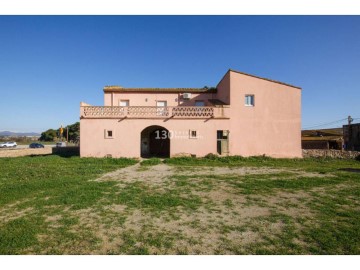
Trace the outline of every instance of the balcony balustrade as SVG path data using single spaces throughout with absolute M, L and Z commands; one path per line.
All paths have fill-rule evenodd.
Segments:
M 185 118 L 183 119 L 192 118 L 198 119 L 221 118 L 227 118 L 226 113 L 227 107 L 215 107 L 205 106 L 201 107 L 195 106 L 160 107 L 144 106 L 130 106 L 126 107 L 114 106 L 81 106 L 80 109 L 81 110 L 80 114 L 81 118 L 136 118 L 140 119 L 153 118 Z

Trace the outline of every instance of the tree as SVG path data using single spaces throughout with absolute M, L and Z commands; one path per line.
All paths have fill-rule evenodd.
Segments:
M 67 138 L 67 132 L 69 132 L 68 140 L 74 142 L 76 142 L 78 139 L 80 135 L 80 124 L 81 123 L 77 122 L 71 125 L 66 126 L 64 129 L 63 137 L 66 138 Z
M 68 125 L 67 126 L 63 128 L 62 140 L 66 140 L 68 138 L 68 140 L 73 142 L 77 142 L 79 141 L 80 131 L 80 122 L 75 122 L 74 124 Z M 38 139 L 41 141 L 53 141 L 56 139 L 60 139 L 60 128 L 56 130 L 52 129 L 48 129 L 47 131 L 41 133 L 41 137 Z M 69 132 L 69 136 L 67 137 L 67 132 Z
M 57 138 L 57 131 L 53 129 L 49 129 L 46 131 L 41 133 L 41 135 L 39 139 L 41 141 L 54 141 L 55 138 Z

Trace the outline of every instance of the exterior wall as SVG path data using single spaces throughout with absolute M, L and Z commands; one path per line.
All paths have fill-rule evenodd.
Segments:
M 313 141 L 305 140 L 303 141 L 302 142 L 302 149 L 330 149 L 329 142 L 330 141 L 324 141 L 326 140 L 320 141 L 321 140 Z
M 222 101 L 227 104 L 230 104 L 230 71 L 228 71 L 224 76 L 217 86 L 218 91 L 216 97 L 218 99 Z
M 118 106 L 120 100 L 130 100 L 130 106 L 156 106 L 156 101 L 167 101 L 167 106 L 194 106 L 196 100 L 218 99 L 230 105 L 227 109 L 227 115 L 229 119 L 145 119 L 107 119 L 85 118 L 81 119 L 80 132 L 81 136 L 80 145 L 80 156 L 85 157 L 103 157 L 109 155 L 113 157 L 140 157 L 141 151 L 141 131 L 149 126 L 156 125 L 163 127 L 172 132 L 175 137 L 170 140 L 170 156 L 182 153 L 188 153 L 200 156 L 217 152 L 217 130 L 229 130 L 229 155 L 253 156 L 258 155 L 265 155 L 275 157 L 302 157 L 301 142 L 301 89 L 259 78 L 238 73 L 230 70 L 225 75 L 217 86 L 218 90 L 217 94 L 200 94 L 192 93 L 191 100 L 183 100 L 180 93 L 164 93 L 104 92 L 104 98 L 105 106 Z M 255 96 L 255 106 L 245 106 L 245 94 L 251 94 Z M 189 130 L 196 130 L 200 139 L 189 139 Z M 105 130 L 112 130 L 115 138 L 105 139 Z M 186 138 L 176 138 L 176 136 L 183 136 Z
M 201 100 L 205 101 L 205 105 L 208 105 L 207 100 L 214 98 L 216 94 L 203 93 L 197 94 L 199 93 L 192 93 L 191 99 L 187 100 L 183 100 L 181 93 L 128 93 L 124 92 L 116 93 L 110 93 L 106 92 L 104 96 L 105 96 L 104 101 L 105 106 L 119 106 L 120 100 L 130 100 L 129 106 L 156 106 L 158 101 L 167 101 L 167 106 L 194 106 L 196 100 Z
M 345 147 L 346 150 L 359 151 L 360 151 L 360 124 L 353 124 L 351 125 L 344 125 L 343 128 L 344 139 Z
M 209 153 L 216 153 L 217 149 L 217 130 L 229 130 L 229 120 L 224 120 L 212 119 L 208 120 L 204 119 L 172 119 L 168 120 L 158 119 L 126 119 L 122 120 L 114 119 L 81 119 L 80 132 L 81 136 L 80 145 L 80 155 L 83 157 L 103 157 L 110 155 L 113 157 L 140 157 L 141 151 L 141 147 L 140 143 L 142 130 L 150 126 L 155 125 L 161 126 L 172 132 L 174 137 L 170 138 L 170 156 L 182 153 L 189 153 L 198 156 L 204 156 Z M 112 130 L 114 135 L 112 139 L 105 139 L 105 130 Z M 196 130 L 198 135 L 197 139 L 189 138 L 189 130 Z
M 300 89 L 280 84 L 230 71 L 230 93 L 231 105 L 229 110 L 230 122 L 230 154 L 243 156 L 266 155 L 274 157 L 302 157 L 301 144 L 301 91 Z M 253 94 L 255 97 L 255 106 L 245 106 L 245 94 Z

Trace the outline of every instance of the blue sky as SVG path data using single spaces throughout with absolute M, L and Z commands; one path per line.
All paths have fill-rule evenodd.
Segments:
M 95 105 L 104 105 L 102 88 L 106 85 L 121 85 L 125 87 L 194 87 L 215 86 L 229 68 L 289 83 L 302 87 L 302 127 L 310 127 L 343 119 L 349 115 L 360 119 L 360 16 L 0 16 L 0 130 L 41 132 L 47 129 L 74 123 L 79 120 L 79 102 L 83 101 Z M 325 127 L 340 126 L 347 121 L 342 121 Z

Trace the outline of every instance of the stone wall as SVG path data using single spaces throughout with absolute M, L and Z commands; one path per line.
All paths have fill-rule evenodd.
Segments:
M 360 156 L 360 152 L 356 151 L 350 151 L 332 150 L 312 149 L 303 149 L 302 152 L 303 152 L 303 156 L 304 158 L 309 157 L 328 157 L 335 158 L 350 159 L 354 159 Z

